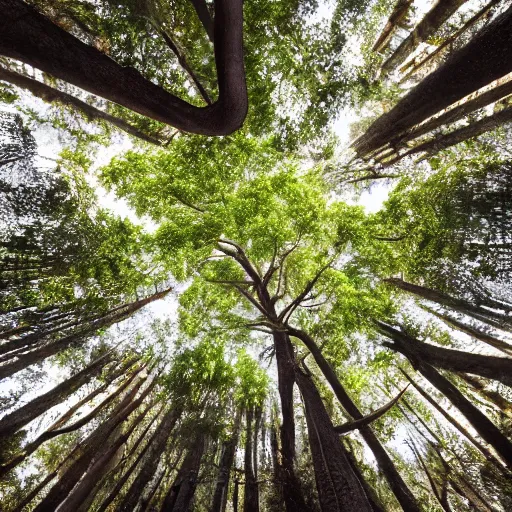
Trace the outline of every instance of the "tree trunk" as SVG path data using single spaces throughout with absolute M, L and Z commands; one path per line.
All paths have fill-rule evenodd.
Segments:
M 132 412 L 138 408 L 156 383 L 156 379 L 151 382 L 137 400 L 133 398 L 138 389 L 137 385 L 124 397 L 108 419 L 98 426 L 98 428 L 91 433 L 83 444 L 84 448 L 82 454 L 66 470 L 60 478 L 48 492 L 41 502 L 35 507 L 34 512 L 45 512 L 51 510 L 55 510 L 69 494 L 73 488 L 79 481 L 100 448 L 115 429 L 124 422 L 127 421 Z
M 352 470 L 349 462 L 320 396 L 312 379 L 297 368 L 296 373 L 296 381 L 304 401 L 306 417 L 308 428 L 308 435 L 320 504 L 322 512 L 340 512 L 345 511 L 372 512 L 371 506 L 361 484 Z
M 56 405 L 62 402 L 68 397 L 98 374 L 106 364 L 112 361 L 113 355 L 109 352 L 96 360 L 81 371 L 69 378 L 46 393 L 34 399 L 23 406 L 4 417 L 0 421 L 0 437 L 6 439 L 36 418 Z
M 78 484 L 72 491 L 59 507 L 59 512 L 75 512 L 86 499 L 111 468 L 110 462 L 127 441 L 135 429 L 145 417 L 149 411 L 156 404 L 150 403 L 133 421 L 127 431 L 123 434 L 117 435 L 114 439 L 110 439 L 100 447 L 94 457 L 94 461 Z
M 40 98 L 49 103 L 57 103 L 68 107 L 83 114 L 90 120 L 104 121 L 135 137 L 145 141 L 159 146 L 162 144 L 160 140 L 139 130 L 122 119 L 113 116 L 96 108 L 81 100 L 69 94 L 56 89 L 31 78 L 25 76 L 0 66 L 0 79 L 7 82 L 29 91 L 35 96 Z
M 489 131 L 493 130 L 502 125 L 512 121 L 512 107 L 508 107 L 498 112 L 473 122 L 466 126 L 419 144 L 401 154 L 396 156 L 390 160 L 382 161 L 383 167 L 388 167 L 396 163 L 405 157 L 424 152 L 429 156 L 436 154 L 440 151 L 465 141 L 472 139 Z
M 506 11 L 485 27 L 463 48 L 453 53 L 443 65 L 428 76 L 395 105 L 393 109 L 376 120 L 363 135 L 352 144 L 356 152 L 361 157 L 400 137 L 403 133 L 471 93 L 500 78 L 512 71 L 512 32 L 510 26 L 512 19 L 512 7 L 509 7 Z
M 512 469 L 512 444 L 488 418 L 475 406 L 447 379 L 431 366 L 423 362 L 414 361 L 421 374 L 451 402 L 466 418 L 482 439 L 492 446 L 504 461 L 509 469 Z M 426 393 L 421 396 L 427 397 Z M 439 409 L 440 413 L 442 409 L 440 406 Z
M 244 468 L 245 475 L 244 500 L 243 512 L 259 512 L 259 505 L 258 484 L 254 472 L 253 463 L 254 459 L 253 454 L 253 449 L 254 435 L 252 430 L 254 417 L 254 407 L 251 406 L 246 409 L 246 436 L 245 445 Z
M 152 438 L 150 446 L 144 462 L 139 472 L 129 490 L 118 507 L 118 511 L 132 512 L 136 507 L 143 490 L 154 474 L 156 470 L 161 456 L 165 449 L 167 442 L 172 431 L 181 414 L 180 408 L 171 408 L 163 417 Z
M 391 458 L 384 447 L 375 434 L 369 425 L 360 429 L 361 434 L 373 453 L 377 461 L 379 468 L 384 475 L 391 489 L 405 512 L 420 512 L 420 508 L 414 496 L 397 470 Z M 289 329 L 289 333 L 303 342 L 313 356 L 315 361 L 333 390 L 341 405 L 351 417 L 357 420 L 364 417 L 345 390 L 331 366 L 324 357 L 314 340 L 303 331 L 295 329 Z
M 0 0 L 0 9 L 3 15 L 0 33 L 0 54 L 19 60 L 96 95 L 119 104 L 142 115 L 170 125 L 184 131 L 205 135 L 227 135 L 241 127 L 247 112 L 247 96 L 243 63 L 242 32 L 242 2 L 238 0 L 215 0 L 215 18 L 214 45 L 219 87 L 219 99 L 211 106 L 200 108 L 189 104 L 142 77 L 136 70 L 121 66 L 97 49 L 82 42 L 53 23 L 30 6 L 19 0 Z
M 240 426 L 241 412 L 237 411 L 233 428 L 233 432 L 231 436 L 228 440 L 223 442 L 222 450 L 216 487 L 213 497 L 211 509 L 211 512 L 224 512 L 226 507 L 229 481 L 232 466 L 234 461 L 236 449 L 238 442 L 239 430 Z
M 420 360 L 434 367 L 454 372 L 468 373 L 499 381 L 508 386 L 512 386 L 512 358 L 481 355 L 440 347 L 422 342 L 382 322 L 377 322 L 379 332 L 393 341 L 393 343 L 386 342 L 382 343 L 393 350 L 401 353 L 412 360 Z
M 410 55 L 418 46 L 421 43 L 428 40 L 458 9 L 463 4 L 468 0 L 438 0 L 431 9 L 418 24 L 409 35 L 383 64 L 381 70 L 381 78 L 387 75 Z
M 144 457 L 151 445 L 153 437 L 151 437 L 125 473 L 117 480 L 114 487 L 98 508 L 96 512 L 104 512 L 108 507 L 119 495 L 124 485 L 128 480 L 139 463 Z M 146 436 L 154 423 L 160 415 L 163 409 L 161 408 L 148 424 L 135 443 L 130 454 L 134 454 L 142 441 L 146 439 Z
M 504 341 L 494 337 L 473 326 L 464 323 L 446 314 L 445 315 L 423 305 L 423 309 L 434 315 L 443 321 L 450 327 L 466 334 L 485 343 L 502 352 L 512 357 L 512 345 L 511 345 Z
M 381 32 L 372 49 L 373 52 L 381 53 L 387 46 L 391 37 L 397 26 L 406 16 L 413 1 L 414 0 L 398 0 L 394 7 L 392 12 L 382 32 Z
M 470 303 L 464 300 L 446 294 L 433 289 L 407 282 L 397 278 L 390 278 L 383 281 L 397 288 L 422 298 L 459 312 L 498 328 L 504 330 L 512 331 L 512 317 L 492 311 Z
M 190 447 L 177 475 L 168 492 L 161 507 L 161 512 L 187 512 L 189 508 L 195 493 L 200 466 L 201 461 L 205 447 L 205 434 L 200 432 L 196 437 L 192 446 Z

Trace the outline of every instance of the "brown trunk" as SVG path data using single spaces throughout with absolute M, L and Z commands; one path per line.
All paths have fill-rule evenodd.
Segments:
M 359 512 L 372 512 L 371 506 L 361 484 L 352 470 L 346 455 L 315 385 L 310 376 L 305 374 L 297 367 L 296 374 L 296 381 L 304 401 L 306 418 L 308 427 L 308 435 L 320 504 L 322 512 L 337 512 L 357 510 Z
M 512 469 L 512 444 L 488 418 L 476 407 L 447 379 L 431 366 L 423 362 L 414 361 L 421 374 L 453 404 L 466 418 L 482 439 L 492 446 L 505 462 L 509 469 Z M 427 393 L 422 394 L 426 399 Z M 411 379 L 407 379 L 414 385 Z M 438 408 L 440 413 L 442 408 Z M 432 400 L 431 404 L 436 403 Z
M 165 449 L 167 442 L 172 431 L 181 414 L 180 408 L 171 408 L 163 417 L 152 438 L 150 446 L 144 462 L 139 472 L 129 490 L 118 507 L 119 511 L 131 512 L 135 509 L 142 492 L 155 473 L 161 456 Z
M 468 373 L 499 381 L 508 386 L 512 386 L 512 358 L 481 355 L 440 347 L 422 342 L 382 322 L 377 322 L 379 332 L 393 341 L 382 343 L 388 347 L 399 352 L 414 361 L 419 360 L 437 368 L 455 372 Z
M 97 49 L 87 45 L 63 30 L 21 0 L 0 0 L 0 9 L 3 15 L 0 30 L 0 54 L 19 60 L 96 95 L 119 104 L 142 115 L 170 125 L 184 131 L 205 135 L 227 135 L 241 127 L 247 112 L 247 96 L 243 63 L 242 32 L 242 2 L 238 0 L 215 0 L 215 39 L 214 45 L 219 87 L 219 99 L 211 106 L 200 108 L 189 104 L 142 77 L 136 70 L 121 66 Z
M 361 434 L 373 453 L 378 463 L 380 469 L 387 480 L 390 487 L 404 510 L 408 512 L 420 512 L 420 508 L 414 496 L 397 470 L 391 458 L 369 425 L 360 429 Z M 290 334 L 303 342 L 311 353 L 324 376 L 332 388 L 341 405 L 351 417 L 357 420 L 364 417 L 345 390 L 331 366 L 324 357 L 314 340 L 304 332 L 296 329 L 289 329 Z
M 239 430 L 240 426 L 241 412 L 237 411 L 233 428 L 233 432 L 230 438 L 222 444 L 222 452 L 216 486 L 212 501 L 211 512 L 224 512 L 227 502 L 228 487 L 232 465 L 234 461 L 236 449 L 238 442 Z
M 413 0 L 398 0 L 383 30 L 380 34 L 371 51 L 381 53 L 386 48 L 393 33 L 399 23 L 404 19 L 408 12 Z
M 509 7 L 506 11 L 485 27 L 463 48 L 453 53 L 443 65 L 428 76 L 395 105 L 391 111 L 383 115 L 372 124 L 363 136 L 352 144 L 356 152 L 361 157 L 400 137 L 403 133 L 473 92 L 512 72 L 512 34 L 510 27 L 512 16 L 512 7 Z
M 208 6 L 204 0 L 190 0 L 208 36 L 209 39 L 213 44 L 214 40 L 214 25 Z
M 112 353 L 109 352 L 93 362 L 84 369 L 66 380 L 49 391 L 29 402 L 15 411 L 3 417 L 0 421 L 0 437 L 6 439 L 17 431 L 42 414 L 63 401 L 98 374 L 106 364 L 112 361 Z
M 187 512 L 193 499 L 195 493 L 200 466 L 201 461 L 205 447 L 205 435 L 202 433 L 197 435 L 192 446 L 190 447 L 177 475 L 166 496 L 160 510 L 162 512 Z
M 381 76 L 384 77 L 388 74 L 409 56 L 418 46 L 421 43 L 428 40 L 458 9 L 463 4 L 468 0 L 438 0 L 431 9 L 418 24 L 410 34 L 399 46 L 395 51 L 384 63 L 381 70 Z
M 35 96 L 42 99 L 47 102 L 60 104 L 79 112 L 86 116 L 86 118 L 92 121 L 104 121 L 135 137 L 155 145 L 162 145 L 161 141 L 154 137 L 144 133 L 120 118 L 115 117 L 92 106 L 67 93 L 58 90 L 31 78 L 25 76 L 0 66 L 0 79 L 29 91 Z

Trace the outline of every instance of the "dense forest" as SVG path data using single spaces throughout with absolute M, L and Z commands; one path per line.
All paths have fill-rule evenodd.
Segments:
M 0 0 L 0 510 L 48 512 L 508 512 L 512 507 L 512 4 L 507 0 Z

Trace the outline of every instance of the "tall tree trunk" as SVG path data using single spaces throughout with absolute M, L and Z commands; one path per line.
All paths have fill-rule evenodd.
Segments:
M 23 406 L 4 417 L 0 421 L 0 437 L 7 438 L 36 418 L 56 405 L 62 402 L 68 397 L 98 374 L 106 364 L 112 361 L 113 355 L 109 352 L 94 361 L 81 371 L 66 380 L 49 391 L 27 403 Z
M 338 512 L 355 510 L 362 512 L 371 512 L 372 508 L 361 484 L 352 470 L 338 436 L 335 432 L 331 421 L 315 385 L 310 376 L 305 374 L 297 367 L 296 374 L 296 381 L 304 401 L 309 438 L 317 489 L 322 512 Z
M 471 303 L 465 300 L 457 298 L 430 288 L 418 285 L 395 278 L 390 278 L 383 281 L 402 290 L 461 313 L 500 329 L 512 332 L 512 318 L 507 315 L 496 312 Z
M 124 435 L 120 433 L 101 446 L 95 455 L 93 462 L 77 485 L 59 507 L 59 512 L 75 512 L 86 499 L 111 468 L 110 462 L 127 441 L 133 432 L 155 404 L 150 402 L 145 408 L 133 421 Z
M 381 53 L 387 46 L 392 35 L 399 24 L 406 16 L 409 10 L 413 0 L 398 0 L 394 7 L 392 12 L 386 23 L 384 28 L 377 39 L 372 49 L 373 52 Z
M 16 360 L 0 367 L 0 380 L 9 377 L 33 364 L 40 362 L 74 344 L 83 340 L 92 335 L 100 329 L 108 327 L 130 317 L 136 312 L 148 304 L 164 297 L 172 290 L 168 289 L 161 292 L 156 293 L 146 298 L 138 300 L 129 304 L 124 304 L 121 310 L 119 307 L 113 309 L 114 313 L 109 312 L 104 316 L 92 322 L 88 326 L 55 341 L 52 341 L 32 351 L 22 355 Z
M 25 76 L 0 66 L 0 80 L 8 82 L 21 88 L 29 91 L 35 96 L 40 98 L 49 103 L 57 103 L 68 107 L 83 114 L 90 120 L 104 121 L 135 137 L 145 141 L 159 146 L 162 144 L 160 140 L 139 130 L 125 121 L 100 110 L 85 102 L 69 94 L 56 89 L 31 78 Z
M 386 346 L 414 360 L 420 360 L 434 367 L 454 372 L 461 372 L 473 374 L 499 381 L 508 386 L 512 386 L 512 358 L 481 355 L 440 347 L 422 342 L 382 322 L 377 322 L 379 332 L 393 341 L 382 343 Z
M 254 436 L 253 431 L 254 407 L 252 405 L 246 409 L 246 436 L 245 445 L 244 468 L 245 475 L 244 498 L 244 503 L 243 512 L 259 512 L 259 503 L 258 484 L 254 472 L 253 461 L 254 463 L 253 452 L 253 448 Z
M 391 489 L 404 511 L 411 512 L 420 512 L 420 508 L 414 496 L 397 470 L 391 458 L 384 447 L 375 434 L 369 425 L 360 429 L 361 434 L 373 453 L 376 459 L 380 469 L 384 475 Z M 341 405 L 351 417 L 357 420 L 363 418 L 363 414 L 359 410 L 345 390 L 331 366 L 324 357 L 320 350 L 312 338 L 303 331 L 289 328 L 289 334 L 301 340 L 313 356 L 315 361 L 333 390 Z
M 407 77 L 408 77 L 415 73 L 442 51 L 450 45 L 488 13 L 495 6 L 500 3 L 501 0 L 492 0 L 476 13 L 461 27 L 443 41 L 434 51 L 430 53 L 417 64 L 413 62 L 411 64 L 406 66 L 406 70 L 412 66 L 412 70 L 408 72 Z
M 167 442 L 172 431 L 181 414 L 180 408 L 170 408 L 162 419 L 152 438 L 150 447 L 140 470 L 129 490 L 118 507 L 118 511 L 132 512 L 136 507 L 140 496 L 143 490 L 155 473 L 161 456 L 165 449 Z
M 151 437 L 139 454 L 131 464 L 126 471 L 116 482 L 114 488 L 110 491 L 108 495 L 99 506 L 96 512 L 104 512 L 108 507 L 119 495 L 124 485 L 128 480 L 141 460 L 143 459 L 150 447 L 153 437 Z M 141 443 L 145 440 L 147 435 L 153 424 L 160 415 L 163 409 L 161 408 L 148 424 L 135 443 L 130 454 L 134 454 Z
M 282 489 L 282 493 L 287 512 L 305 512 L 309 510 L 305 503 L 300 483 L 295 473 L 294 465 L 295 455 L 295 426 L 293 400 L 293 389 L 295 380 L 293 347 L 285 333 L 277 332 L 273 334 L 276 360 L 278 371 L 278 387 L 281 404 L 282 424 L 280 428 L 281 448 L 281 459 L 278 463 L 279 482 Z
M 492 446 L 504 461 L 509 469 L 512 469 L 512 444 L 488 418 L 475 406 L 447 379 L 431 366 L 425 363 L 416 360 L 413 363 L 424 377 L 450 401 L 466 418 L 482 439 Z
M 212 501 L 211 512 L 224 512 L 226 507 L 229 481 L 232 466 L 234 461 L 236 449 L 238 442 L 241 414 L 239 409 L 236 414 L 232 435 L 228 440 L 223 442 L 218 474 L 216 486 Z
M 463 48 L 453 53 L 443 65 L 429 75 L 396 104 L 392 110 L 378 118 L 361 137 L 354 142 L 353 146 L 357 153 L 361 157 L 400 137 L 403 133 L 471 93 L 500 78 L 512 71 L 512 34 L 510 30 L 512 19 L 512 7 L 509 8 L 485 27 Z
M 196 489 L 201 460 L 204 452 L 206 439 L 204 433 L 200 433 L 196 437 L 193 444 L 189 449 L 180 469 L 165 498 L 161 508 L 161 512 L 187 512 L 193 499 Z
M 115 429 L 124 422 L 128 420 L 129 416 L 138 408 L 157 382 L 155 379 L 146 388 L 137 399 L 134 399 L 134 390 L 136 394 L 138 389 L 137 385 L 124 397 L 108 419 L 98 426 L 98 428 L 90 434 L 84 444 L 84 448 L 82 454 L 66 470 L 59 479 L 49 491 L 40 503 L 35 507 L 34 512 L 45 512 L 51 510 L 55 510 L 69 494 L 72 489 L 79 481 L 100 448 Z
M 431 9 L 418 24 L 409 35 L 383 64 L 381 70 L 381 76 L 384 77 L 387 75 L 402 62 L 417 48 L 419 44 L 427 40 L 457 11 L 459 7 L 468 0 L 438 0 Z
M 449 315 L 440 313 L 432 309 L 425 306 L 422 306 L 425 310 L 439 318 L 449 326 L 485 343 L 502 352 L 512 357 L 512 346 L 506 342 L 484 332 L 476 327 L 469 325 L 458 320 Z
M 0 33 L 0 54 L 21 61 L 94 94 L 119 104 L 142 115 L 170 125 L 184 131 L 205 135 L 227 135 L 241 127 L 247 112 L 247 97 L 243 59 L 242 36 L 242 2 L 238 0 L 215 0 L 215 17 L 214 46 L 219 88 L 219 99 L 213 105 L 202 108 L 193 106 L 166 91 L 143 77 L 135 70 L 121 66 L 97 49 L 82 42 L 56 25 L 20 0 L 0 0 L 0 7 L 3 17 Z

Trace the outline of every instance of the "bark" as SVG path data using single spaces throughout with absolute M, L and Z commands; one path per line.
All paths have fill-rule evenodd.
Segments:
M 287 512 L 305 512 L 309 510 L 305 502 L 300 484 L 294 470 L 295 452 L 295 426 L 293 400 L 293 389 L 295 381 L 293 347 L 285 333 L 278 332 L 273 334 L 278 376 L 278 387 L 281 405 L 282 423 L 280 428 L 281 450 L 281 460 L 278 459 L 278 478 Z
M 214 46 L 219 88 L 219 98 L 213 105 L 205 107 L 195 107 L 171 94 L 143 77 L 134 69 L 121 66 L 97 49 L 82 42 L 53 23 L 30 6 L 19 0 L 0 0 L 0 6 L 3 16 L 0 31 L 0 54 L 19 60 L 96 95 L 119 104 L 138 113 L 187 132 L 205 135 L 227 135 L 241 127 L 247 112 L 247 96 L 243 63 L 242 32 L 242 2 L 238 0 L 215 0 L 215 31 Z
M 227 501 L 229 479 L 235 456 L 239 433 L 241 413 L 237 411 L 232 435 L 228 440 L 223 442 L 221 459 L 220 460 L 219 469 L 216 486 L 212 501 L 211 512 L 224 512 L 226 507 Z
M 234 483 L 234 488 L 232 500 L 233 506 L 233 512 L 238 512 L 239 492 L 239 481 L 237 478 Z
M 413 1 L 414 0 L 398 0 L 383 30 L 380 34 L 371 51 L 381 53 L 386 48 L 394 31 L 399 24 L 406 16 Z
M 119 511 L 131 512 L 135 509 L 143 490 L 153 476 L 157 468 L 161 456 L 165 449 L 167 442 L 172 431 L 181 414 L 181 410 L 177 408 L 170 408 L 162 419 L 154 434 L 147 454 L 140 470 L 133 483 L 122 501 L 118 507 Z
M 124 474 L 116 482 L 114 487 L 98 508 L 96 512 L 104 512 L 108 507 L 118 496 L 124 485 L 128 480 L 141 460 L 143 459 L 150 447 L 153 439 L 153 436 L 147 443 Z M 160 415 L 163 409 L 160 410 L 152 419 L 136 441 L 132 450 L 132 454 L 134 453 L 145 438 L 153 424 Z
M 485 343 L 502 352 L 512 357 L 512 346 L 506 342 L 484 332 L 476 327 L 470 325 L 462 322 L 446 314 L 440 313 L 428 307 L 423 307 L 423 308 L 443 321 L 450 327 L 466 334 Z
M 480 379 L 461 373 L 458 376 L 468 384 L 473 391 L 491 403 L 496 407 L 505 415 L 512 419 L 512 402 L 503 397 L 499 392 L 487 389 L 484 383 Z
M 35 96 L 40 98 L 47 102 L 60 104 L 70 108 L 83 114 L 91 121 L 104 121 L 135 137 L 155 145 L 160 145 L 163 143 L 156 138 L 142 132 L 122 119 L 118 118 L 100 110 L 77 98 L 69 94 L 56 89 L 31 78 L 25 76 L 0 66 L 0 79 L 7 82 L 29 91 Z
M 472 139 L 512 121 L 512 107 L 508 107 L 484 118 L 473 122 L 466 126 L 419 144 L 387 161 L 383 162 L 384 168 L 393 165 L 405 157 L 424 152 L 429 156 L 465 141 Z
M 512 7 L 509 8 L 485 27 L 463 48 L 453 53 L 443 65 L 429 75 L 396 104 L 393 109 L 376 120 L 369 128 L 364 135 L 352 144 L 359 157 L 361 157 L 395 139 L 411 128 L 475 91 L 507 74 L 512 71 L 512 32 L 510 26 L 512 19 Z
M 407 77 L 415 73 L 428 62 L 431 60 L 443 50 L 450 45 L 465 32 L 470 28 L 489 12 L 492 8 L 498 4 L 502 0 L 492 0 L 471 17 L 462 27 L 457 30 L 450 36 L 445 39 L 434 51 L 430 53 L 417 64 L 411 63 L 413 65 L 413 69 L 408 73 Z M 407 70 L 410 66 L 406 66 Z
M 201 460 L 204 452 L 206 439 L 204 433 L 200 433 L 195 439 L 193 445 L 190 447 L 177 475 L 168 492 L 164 500 L 161 508 L 161 512 L 187 512 L 193 499 L 196 489 Z
M 391 489 L 404 511 L 411 512 L 420 512 L 420 508 L 414 496 L 397 470 L 391 458 L 369 425 L 360 429 L 361 434 L 376 458 L 379 468 L 385 477 Z M 321 352 L 313 339 L 304 332 L 296 329 L 289 329 L 290 335 L 296 337 L 302 341 L 314 357 L 315 361 L 333 390 L 340 403 L 347 413 L 356 420 L 363 419 L 363 415 L 347 393 L 343 387 L 336 374 Z
M 481 355 L 440 347 L 422 342 L 378 320 L 377 324 L 379 331 L 385 336 L 393 340 L 393 343 L 384 342 L 385 346 L 401 353 L 413 361 L 419 360 L 437 368 L 455 372 L 468 373 L 499 381 L 508 386 L 512 386 L 512 358 Z
M 243 512 L 259 512 L 259 497 L 257 480 L 255 476 L 253 462 L 254 462 L 253 451 L 254 434 L 253 433 L 254 407 L 250 407 L 246 409 L 246 436 L 245 445 L 244 468 L 245 477 L 244 496 L 244 501 Z
M 34 512 L 45 512 L 51 510 L 55 510 L 69 494 L 73 488 L 79 481 L 98 451 L 105 441 L 119 425 L 128 420 L 130 415 L 138 408 L 157 382 L 154 380 L 135 401 L 134 399 L 134 391 L 137 392 L 138 388 L 136 385 L 123 399 L 109 418 L 105 421 L 94 431 L 90 434 L 84 444 L 84 448 L 80 456 L 66 470 L 60 478 L 48 492 L 41 502 L 35 507 Z
M 308 431 L 308 435 L 320 504 L 322 512 L 336 512 L 356 510 L 362 512 L 372 512 L 371 506 L 361 484 L 352 470 L 346 455 L 315 385 L 310 376 L 305 374 L 297 368 L 296 373 L 296 380 L 304 402 Z
M 9 377 L 33 364 L 40 362 L 68 347 L 83 340 L 92 335 L 100 329 L 108 327 L 129 317 L 146 305 L 152 302 L 160 299 L 166 296 L 172 289 L 168 289 L 161 292 L 156 293 L 146 298 L 138 300 L 120 307 L 114 308 L 115 314 L 108 313 L 104 316 L 92 322 L 78 331 L 67 335 L 20 356 L 18 359 L 10 363 L 0 366 L 0 380 Z
M 381 70 L 381 76 L 384 77 L 388 74 L 409 56 L 418 46 L 421 43 L 428 40 L 458 9 L 463 4 L 468 0 L 438 0 L 431 9 L 418 24 L 404 41 L 399 46 L 395 51 L 383 64 Z
M 493 311 L 446 294 L 433 289 L 407 282 L 397 278 L 390 278 L 383 281 L 402 290 L 422 298 L 459 312 L 503 330 L 512 330 L 512 317 Z
M 214 24 L 211 15 L 205 0 L 190 0 L 209 38 L 212 43 L 214 42 Z
M 423 362 L 418 362 L 417 367 L 421 374 L 453 404 L 465 417 L 482 439 L 496 450 L 496 451 L 505 462 L 508 468 L 512 470 L 512 444 L 489 419 L 460 392 L 452 383 L 431 366 Z M 427 397 L 426 393 L 421 396 Z M 440 413 L 442 408 L 438 408 Z M 430 402 L 433 406 L 434 401 Z
M 109 352 L 96 360 L 84 369 L 52 389 L 29 402 L 23 406 L 4 417 L 0 421 L 0 437 L 7 438 L 39 416 L 56 405 L 62 402 L 99 373 L 100 373 L 103 367 L 112 360 L 112 353 Z
M 113 439 L 109 439 L 109 442 L 103 444 L 95 455 L 94 461 L 78 484 L 72 491 L 59 507 L 59 512 L 75 512 L 99 483 L 103 480 L 104 476 L 112 469 L 110 463 L 111 461 L 127 441 L 133 432 L 145 417 L 154 404 L 152 403 L 147 406 L 133 421 L 127 431 Z

